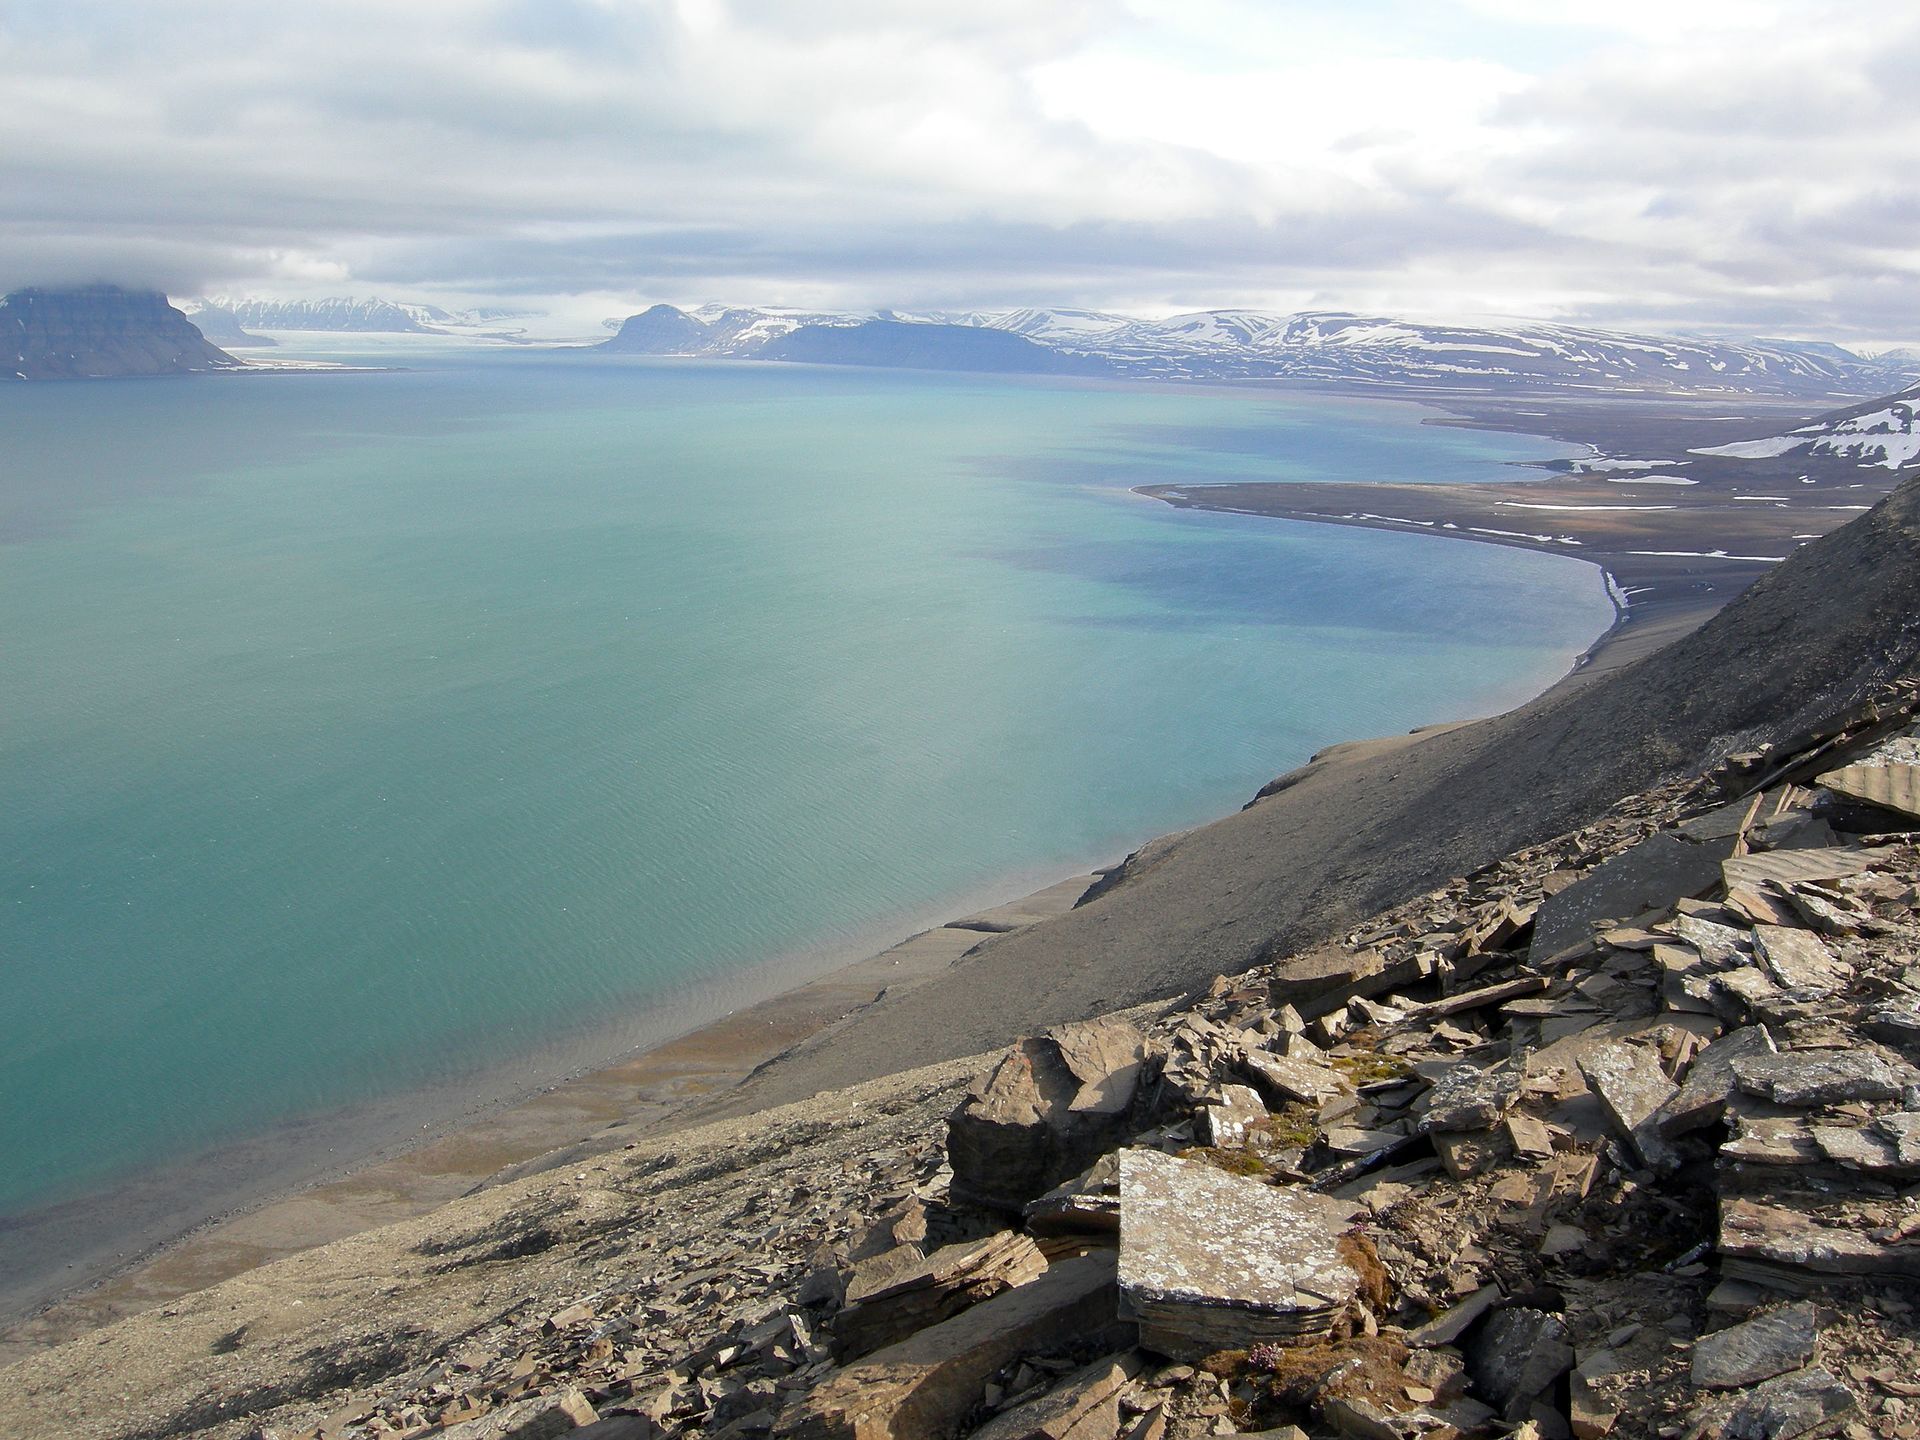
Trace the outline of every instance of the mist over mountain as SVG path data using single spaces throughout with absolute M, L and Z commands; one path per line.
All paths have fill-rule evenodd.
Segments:
M 67 289 L 23 289 L 0 298 L 0 377 L 24 380 L 162 375 L 241 367 L 244 363 L 207 341 L 200 331 L 159 292 L 130 290 L 112 285 L 92 285 Z
M 278 343 L 271 338 L 246 331 L 231 309 L 205 300 L 188 302 L 179 307 L 206 339 L 222 346 L 272 347 Z

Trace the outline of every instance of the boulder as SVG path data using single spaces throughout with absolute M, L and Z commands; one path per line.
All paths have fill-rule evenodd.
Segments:
M 835 1321 L 835 1355 L 842 1363 L 894 1342 L 1011 1288 L 1028 1283 L 1046 1271 L 1046 1260 L 1030 1237 L 1016 1232 L 1000 1232 L 984 1239 L 943 1247 L 878 1290 L 862 1294 L 849 1289 L 849 1306 Z
M 1741 1090 L 1781 1105 L 1808 1107 L 1833 1105 L 1858 1100 L 1883 1101 L 1900 1097 L 1903 1088 L 1918 1078 L 1910 1066 L 1894 1064 L 1868 1050 L 1813 1049 L 1744 1058 L 1734 1063 L 1734 1073 Z
M 1040 1397 L 1012 1407 L 973 1432 L 972 1440 L 1067 1440 L 1090 1429 L 1102 1429 L 1110 1436 L 1118 1429 L 1119 1393 L 1142 1371 L 1142 1361 L 1137 1352 L 1101 1358 L 1073 1373 Z M 1112 1423 L 1104 1423 L 1111 1409 Z
M 1007 1291 L 833 1373 L 784 1413 L 774 1432 L 784 1440 L 951 1440 L 979 1402 L 983 1383 L 999 1369 L 1024 1356 L 1049 1352 L 1114 1327 L 1117 1301 L 1113 1253 L 1102 1251 L 1057 1263 L 1035 1282 Z
M 1653 1121 L 1662 1135 L 1673 1137 L 1704 1128 L 1719 1122 L 1736 1087 L 1734 1065 L 1737 1060 L 1776 1053 L 1773 1039 L 1763 1026 L 1742 1027 L 1712 1042 L 1695 1057 L 1677 1092 L 1665 1102 Z
M 1054 1186 L 1081 1171 L 1122 1137 L 1148 1050 L 1141 1033 L 1125 1021 L 1109 1018 L 1049 1030 L 1014 1044 L 987 1075 L 978 1080 L 949 1119 L 947 1149 L 953 1172 L 951 1192 L 956 1200 L 1014 1214 Z
M 1465 1347 L 1467 1366 L 1478 1394 L 1510 1421 L 1526 1418 L 1535 1400 L 1549 1391 L 1572 1366 L 1574 1359 L 1566 1325 L 1556 1316 L 1536 1309 L 1516 1306 L 1495 1311 Z
M 1578 1065 L 1590 1088 L 1600 1100 L 1612 1124 L 1649 1169 L 1667 1171 L 1676 1166 L 1678 1158 L 1655 1124 L 1657 1114 L 1677 1091 L 1661 1067 L 1657 1053 L 1647 1046 L 1614 1042 L 1579 1056 Z
M 1812 1357 L 1818 1332 L 1814 1305 L 1802 1301 L 1700 1338 L 1693 1348 L 1691 1379 L 1696 1388 L 1727 1389 L 1747 1386 L 1804 1366 Z
M 1697 1416 L 1693 1433 L 1705 1440 L 1792 1440 L 1827 1432 L 1855 1410 L 1857 1402 L 1849 1389 L 1829 1372 L 1818 1366 L 1770 1379 L 1734 1399 L 1711 1403 Z
M 1429 1131 L 1487 1131 L 1499 1125 L 1521 1094 L 1525 1077 L 1516 1070 L 1505 1067 L 1482 1068 L 1465 1062 L 1450 1067 L 1435 1080 L 1426 1100 L 1423 1128 Z
M 1203 1107 L 1197 1119 L 1197 1129 L 1202 1143 L 1216 1147 L 1240 1147 L 1246 1143 L 1248 1126 L 1267 1119 L 1268 1112 L 1258 1093 L 1249 1087 L 1230 1084 L 1222 1087 L 1222 1097 L 1220 1103 Z
M 1127 1149 L 1120 1160 L 1121 1216 L 1119 1282 L 1124 1312 L 1139 1322 L 1141 1346 L 1179 1360 L 1195 1360 L 1218 1351 L 1274 1342 L 1295 1342 L 1324 1335 L 1344 1306 L 1359 1293 L 1361 1278 L 1343 1244 L 1354 1206 L 1295 1187 L 1279 1188 L 1150 1150 Z

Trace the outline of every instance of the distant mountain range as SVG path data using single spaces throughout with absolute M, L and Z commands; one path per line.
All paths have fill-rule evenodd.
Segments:
M 376 297 L 358 298 L 349 296 L 297 301 L 280 301 L 238 297 L 219 297 L 186 303 L 185 310 L 197 320 L 200 315 L 231 316 L 234 324 L 245 329 L 343 333 L 470 333 L 501 321 L 516 318 L 526 312 L 492 308 L 453 312 L 431 304 L 389 301 Z
M 660 304 L 623 322 L 619 333 L 597 349 L 618 353 L 791 360 L 838 363 L 1100 374 L 1141 378 L 1233 380 L 1282 378 L 1399 389 L 1754 395 L 1833 398 L 1887 390 L 1920 375 L 1920 359 L 1900 352 L 1869 358 L 1826 343 L 1655 336 L 1528 322 L 1479 326 L 1441 325 L 1333 312 L 1276 315 L 1246 310 L 1208 310 L 1155 321 L 1088 310 L 1025 308 L 1005 312 L 839 313 L 715 306 L 686 311 Z M 1024 347 L 980 340 L 976 331 L 997 331 L 1026 341 Z
M 35 380 L 162 375 L 244 367 L 244 363 L 210 343 L 182 312 L 172 307 L 164 295 L 106 285 L 58 289 L 28 288 L 0 297 L 0 379 Z
M 1900 349 L 1870 357 L 1827 343 L 1639 334 L 1525 321 L 1447 325 L 1329 311 L 1277 314 L 1241 309 L 1203 310 L 1157 319 L 1072 308 L 1023 308 L 1004 311 L 855 312 L 707 305 L 688 311 L 664 304 L 607 325 L 618 333 L 595 349 L 608 353 L 1167 380 L 1250 381 L 1279 379 L 1397 391 L 1744 396 L 1836 401 L 1897 390 L 1920 379 L 1920 354 Z M 273 343 L 259 331 L 432 334 L 529 342 L 524 330 L 495 328 L 529 313 L 498 308 L 450 311 L 431 304 L 349 296 L 291 301 L 216 296 L 181 306 L 212 341 L 236 346 Z

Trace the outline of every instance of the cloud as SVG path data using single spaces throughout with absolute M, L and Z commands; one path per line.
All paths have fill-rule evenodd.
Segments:
M 1920 56 L 1920 19 L 1895 0 L 1618 1 L 1602 8 L 1569 0 L 1380 0 L 1336 10 L 1301 0 L 926 0 L 907 7 L 887 0 L 563 0 L 321 0 L 299 7 L 193 0 L 168 5 L 18 0 L 0 9 L 0 286 L 78 278 L 281 293 L 397 290 L 427 295 L 588 296 L 887 304 L 1312 304 L 1762 326 L 1830 335 L 1920 335 L 1912 228 L 1920 117 L 1905 79 Z

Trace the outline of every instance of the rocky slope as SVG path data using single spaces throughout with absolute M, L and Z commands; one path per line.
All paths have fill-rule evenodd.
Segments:
M 1680 1440 L 1908 1440 L 1919 1420 L 1920 1311 L 1909 1298 L 1920 1268 L 1920 904 L 1920 686 L 1907 679 L 1783 744 L 1623 801 L 1594 823 L 1441 886 L 1310 951 L 1216 981 L 1186 999 L 1041 1032 L 998 1054 L 924 1069 L 748 1119 L 692 1129 L 467 1197 L 436 1214 L 298 1255 L 12 1367 L 0 1379 L 0 1434 L 63 1436 L 491 1437 L 708 1435 L 736 1440 L 1194 1440 L 1243 1432 L 1350 1440 L 1458 1440 L 1465 1435 Z
M 1408 895 L 1591 820 L 1615 800 L 1852 703 L 1920 660 L 1920 480 L 1908 479 L 1868 514 L 1798 551 L 1697 631 L 1632 665 L 1572 680 L 1507 715 L 1390 740 L 1335 747 L 1270 785 L 1240 814 L 1146 846 L 1071 914 L 1033 929 L 991 939 L 950 972 L 909 993 L 880 999 L 853 1027 L 798 1050 L 716 1104 L 719 1108 L 782 1103 L 875 1074 L 887 1054 L 917 1053 L 931 1060 L 980 1051 L 1031 1025 L 1065 1022 L 1185 989 L 1313 943 Z
M 163 375 L 241 367 L 244 363 L 208 342 L 197 328 L 161 294 L 101 285 L 67 289 L 25 289 L 0 297 L 0 377 L 27 380 Z

